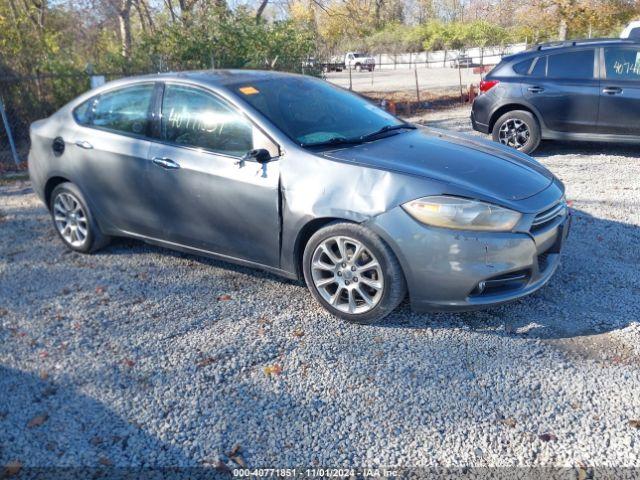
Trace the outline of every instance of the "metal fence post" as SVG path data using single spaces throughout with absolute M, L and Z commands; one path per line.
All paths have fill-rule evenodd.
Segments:
M 3 99 L 0 96 L 0 112 L 2 119 L 9 142 L 13 158 L 16 165 L 20 165 L 20 161 L 16 150 L 14 141 L 12 133 L 8 119 L 5 111 Z

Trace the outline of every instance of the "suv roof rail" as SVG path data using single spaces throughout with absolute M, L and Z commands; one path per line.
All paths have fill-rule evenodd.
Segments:
M 628 44 L 640 43 L 635 39 L 607 38 L 592 38 L 590 39 L 580 39 L 565 41 L 548 42 L 536 45 L 532 50 L 543 50 L 553 48 L 571 47 L 572 46 L 586 45 L 594 43 L 630 43 Z

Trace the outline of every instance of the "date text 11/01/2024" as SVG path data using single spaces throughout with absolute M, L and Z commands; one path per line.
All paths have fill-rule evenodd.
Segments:
M 304 468 L 300 469 L 292 468 L 257 468 L 253 469 L 233 469 L 232 472 L 233 477 L 245 477 L 249 478 L 256 477 L 295 478 L 394 478 L 398 477 L 398 472 L 392 469 L 372 468 L 350 469 L 352 468 Z

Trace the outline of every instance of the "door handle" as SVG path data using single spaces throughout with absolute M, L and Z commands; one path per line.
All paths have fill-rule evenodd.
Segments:
M 530 86 L 532 87 L 528 87 L 528 91 L 532 92 L 533 93 L 540 93 L 544 91 L 544 89 L 543 87 L 535 86 Z
M 602 93 L 610 95 L 614 95 L 621 94 L 623 93 L 623 89 L 619 87 L 605 87 L 604 89 L 603 87 Z
M 154 157 L 152 160 L 153 163 L 165 169 L 179 169 L 180 165 L 176 162 L 168 158 L 162 157 Z
M 79 140 L 74 143 L 79 147 L 80 147 L 84 149 L 93 149 L 93 145 L 90 143 L 86 141 L 82 140 Z

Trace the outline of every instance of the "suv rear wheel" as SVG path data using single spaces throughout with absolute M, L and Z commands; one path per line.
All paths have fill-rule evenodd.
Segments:
M 531 153 L 539 146 L 541 138 L 540 129 L 539 125 L 536 119 L 530 112 L 521 110 L 514 110 L 504 114 L 495 122 L 492 133 L 493 140 L 502 144 L 516 149 L 524 153 Z

